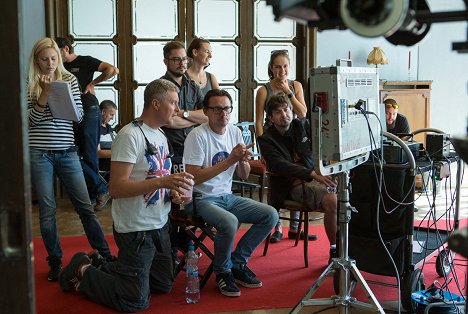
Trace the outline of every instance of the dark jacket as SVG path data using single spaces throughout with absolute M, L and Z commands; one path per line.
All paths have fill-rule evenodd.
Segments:
M 282 136 L 273 125 L 267 129 L 263 135 L 258 138 L 261 154 L 266 162 L 267 170 L 274 173 L 279 176 L 271 176 L 269 188 L 273 191 L 270 195 L 272 196 L 271 205 L 278 209 L 285 199 L 289 197 L 290 191 L 293 186 L 293 179 L 298 178 L 308 182 L 312 180 L 310 174 L 313 169 L 313 163 L 311 147 L 310 130 L 310 122 L 306 119 L 293 119 L 289 130 Z M 291 149 L 288 148 L 281 139 L 292 142 Z M 303 165 L 296 163 L 299 158 Z

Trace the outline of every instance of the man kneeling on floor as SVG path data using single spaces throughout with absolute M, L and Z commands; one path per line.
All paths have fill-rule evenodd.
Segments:
M 216 283 L 223 295 L 231 297 L 238 297 L 241 293 L 236 283 L 249 288 L 260 288 L 263 284 L 250 269 L 246 267 L 249 258 L 258 245 L 262 242 L 274 227 L 278 219 L 278 214 L 274 208 L 266 204 L 255 201 L 251 199 L 233 195 L 231 191 L 234 170 L 241 179 L 247 179 L 250 172 L 250 167 L 248 161 L 251 156 L 250 147 L 244 144 L 241 132 L 237 127 L 229 123 L 232 106 L 232 99 L 229 93 L 223 90 L 216 89 L 208 92 L 203 100 L 203 110 L 209 121 L 192 130 L 188 135 L 185 141 L 184 157 L 185 170 L 193 175 L 195 182 L 194 191 L 202 196 L 196 198 L 196 205 L 197 215 L 201 216 L 207 223 L 215 228 L 213 271 L 216 275 Z M 253 224 L 249 230 L 242 236 L 233 252 L 234 241 L 238 228 L 243 223 Z M 186 207 L 188 212 L 194 210 L 190 204 Z
M 337 194 L 327 192 L 327 187 L 336 187 L 336 182 L 329 176 L 323 176 L 315 172 L 313 165 L 310 136 L 310 127 L 308 119 L 293 119 L 291 103 L 286 95 L 281 93 L 271 97 L 266 104 L 266 113 L 272 125 L 258 140 L 263 157 L 266 162 L 268 170 L 279 176 L 272 178 L 270 188 L 275 191 L 272 195 L 272 201 L 276 208 L 280 208 L 286 198 L 302 202 L 305 197 L 309 207 L 320 209 L 325 213 L 324 220 L 325 229 L 330 245 L 330 259 L 337 256 L 336 242 L 337 222 Z M 301 180 L 306 181 L 305 188 L 305 196 L 302 189 Z
M 182 202 L 179 193 L 181 188 L 187 189 L 192 183 L 193 176 L 183 172 L 170 175 L 171 164 L 170 151 L 166 137 L 160 127 L 169 124 L 179 111 L 178 102 L 178 88 L 172 83 L 162 78 L 148 84 L 144 92 L 144 109 L 140 118 L 125 126 L 118 134 L 112 146 L 110 192 L 113 198 L 112 213 L 114 228 L 114 238 L 119 250 L 117 261 L 104 263 L 97 252 L 75 254 L 68 266 L 64 268 L 59 277 L 60 286 L 65 291 L 76 290 L 82 292 L 89 298 L 95 302 L 103 304 L 123 312 L 134 312 L 146 309 L 149 305 L 150 292 L 167 293 L 171 291 L 174 279 L 168 221 L 168 214 L 171 208 L 170 196 L 176 204 Z

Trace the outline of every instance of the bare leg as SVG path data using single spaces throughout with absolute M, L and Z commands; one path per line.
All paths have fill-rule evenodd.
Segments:
M 337 220 L 337 199 L 336 194 L 328 194 L 324 196 L 322 202 L 322 206 L 325 212 L 324 221 L 324 225 L 327 236 L 331 245 L 336 244 Z

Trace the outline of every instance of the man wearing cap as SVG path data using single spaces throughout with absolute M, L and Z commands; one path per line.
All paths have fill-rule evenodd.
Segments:
M 388 132 L 397 136 L 406 141 L 409 137 L 404 135 L 410 133 L 410 129 L 408 121 L 406 117 L 398 112 L 399 105 L 397 103 L 394 99 L 389 98 L 384 100 L 385 108 L 386 120 L 387 132 Z
M 66 69 L 77 77 L 82 94 L 81 95 L 84 112 L 83 121 L 78 125 L 77 143 L 82 158 L 81 162 L 87 185 L 90 199 L 95 202 L 94 210 L 99 210 L 107 203 L 110 198 L 106 181 L 99 174 L 98 148 L 100 137 L 100 128 L 102 119 L 99 106 L 99 102 L 95 95 L 94 86 L 113 77 L 119 73 L 118 68 L 108 63 L 99 60 L 90 56 L 81 56 L 74 53 L 74 49 L 71 42 L 67 38 L 57 37 L 56 41 L 60 49 L 61 55 Z M 93 78 L 95 71 L 102 73 L 94 79 Z

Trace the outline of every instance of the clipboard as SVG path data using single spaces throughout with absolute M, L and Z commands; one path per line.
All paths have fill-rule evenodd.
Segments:
M 62 81 L 52 81 L 51 84 L 51 90 L 48 99 L 48 104 L 52 114 L 54 118 L 57 118 L 74 121 L 79 121 L 80 115 L 75 101 L 71 92 L 70 86 L 68 82 Z

